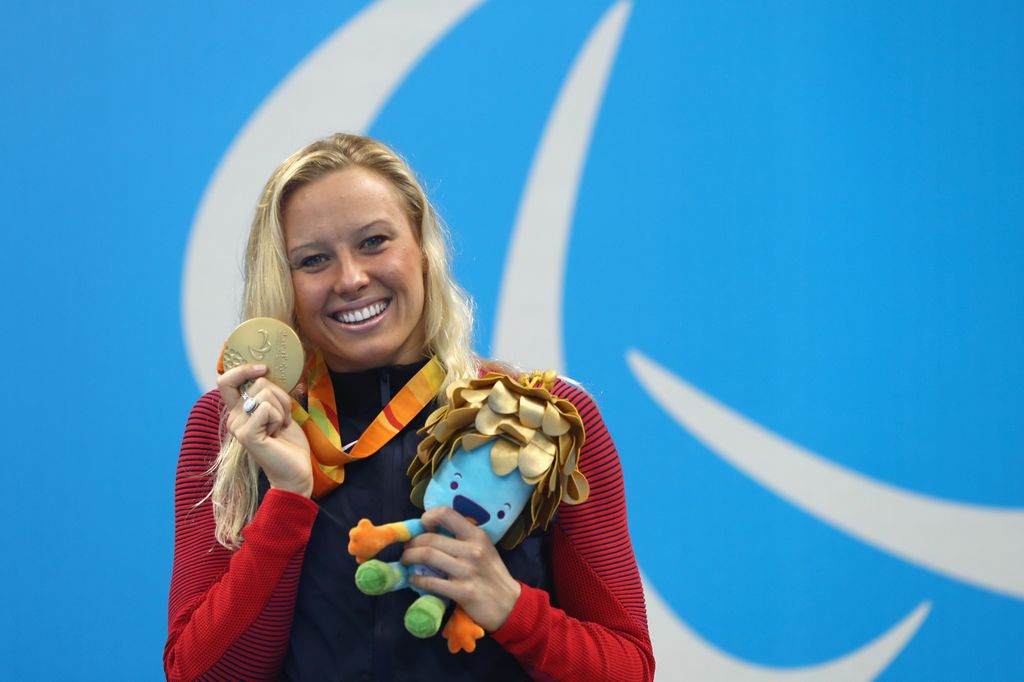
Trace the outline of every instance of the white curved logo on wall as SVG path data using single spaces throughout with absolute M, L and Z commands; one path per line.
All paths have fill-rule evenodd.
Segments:
M 241 272 L 223 263 L 240 263 L 245 235 L 262 182 L 282 159 L 307 141 L 338 130 L 365 131 L 412 68 L 482 0 L 423 3 L 412 0 L 385 0 L 372 4 L 338 30 L 289 75 L 245 125 L 220 164 L 200 204 L 188 247 L 183 280 L 183 325 L 190 364 L 199 386 L 212 387 L 215 377 L 211 361 L 236 319 L 241 290 Z M 955 580 L 1017 598 L 1024 598 L 1024 513 L 951 503 L 902 490 L 837 466 L 769 432 L 716 402 L 635 350 L 624 359 L 652 398 L 682 427 L 739 470 L 813 516 L 877 548 Z M 494 354 L 516 362 L 565 370 L 562 299 L 545 294 L 563 290 L 569 235 L 581 176 L 606 85 L 632 7 L 630 2 L 617 2 L 604 14 L 579 52 L 549 116 L 525 184 L 507 258 L 495 322 Z M 829 662 L 801 668 L 771 668 L 750 663 L 716 649 L 673 613 L 649 583 L 644 582 L 660 679 L 799 680 L 869 680 L 880 674 L 908 643 L 928 615 L 930 604 L 922 603 L 874 641 Z M 536 335 L 514 334 L 526 318 Z M 538 265 L 538 253 L 548 260 Z

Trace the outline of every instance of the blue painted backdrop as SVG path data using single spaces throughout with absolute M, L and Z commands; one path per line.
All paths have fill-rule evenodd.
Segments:
M 869 546 L 793 506 L 736 470 L 664 416 L 630 371 L 624 353 L 633 347 L 763 426 L 872 479 L 944 500 L 1017 510 L 1024 506 L 1024 309 L 1024 8 L 1005 2 L 728 3 L 636 0 L 612 71 L 580 188 L 567 267 L 565 328 L 568 370 L 597 395 L 622 451 L 637 556 L 648 579 L 675 614 L 715 647 L 743 661 L 785 670 L 837 658 L 880 635 L 923 600 L 933 609 L 882 679 L 1024 679 L 1022 599 L 946 578 Z M 181 330 L 182 269 L 191 225 L 205 186 L 239 129 L 296 64 L 364 7 L 362 2 L 276 3 L 254 0 L 243 3 L 21 3 L 0 22 L 2 258 L 6 429 L 0 658 L 4 679 L 159 679 L 172 544 L 172 487 L 177 447 L 187 410 L 200 391 L 189 368 Z M 538 137 L 577 50 L 610 4 L 491 1 L 472 12 L 412 71 L 369 129 L 403 151 L 425 179 L 455 235 L 458 274 L 479 304 L 478 349 L 489 350 L 506 248 Z

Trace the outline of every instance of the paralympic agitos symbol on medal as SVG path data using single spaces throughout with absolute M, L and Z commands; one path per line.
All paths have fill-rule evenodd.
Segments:
M 198 384 L 213 385 L 210 363 L 236 315 L 240 281 L 231 268 L 222 268 L 225 255 L 239 252 L 251 213 L 251 201 L 268 171 L 290 152 L 328 130 L 367 131 L 388 99 L 422 57 L 482 2 L 465 0 L 429 3 L 394 0 L 372 3 L 322 44 L 275 90 L 239 133 L 210 183 L 197 214 L 188 248 L 183 289 L 183 317 L 188 354 Z M 958 504 L 905 491 L 845 469 L 770 432 L 705 395 L 636 349 L 624 358 L 637 380 L 674 421 L 723 459 L 782 498 L 837 529 L 903 560 L 975 587 L 1018 599 L 1024 598 L 1024 512 Z M 571 223 L 580 177 L 607 80 L 632 10 L 630 2 L 616 2 L 605 12 L 580 50 L 550 114 L 526 180 L 511 241 L 495 319 L 494 354 L 531 365 L 565 369 L 562 300 L 547 293 L 562 291 Z M 821 680 L 873 679 L 903 650 L 927 616 L 930 604 L 922 603 L 874 641 L 829 662 L 801 668 L 772 668 L 751 664 L 718 650 L 695 633 L 647 584 L 649 614 L 661 678 L 776 679 L 811 676 Z M 507 331 L 521 326 L 521 301 L 533 312 L 528 339 Z M 542 254 L 543 267 L 523 268 L 523 263 Z M 821 490 L 842 491 L 825 499 L 814 493 Z M 537 300 L 550 302 L 538 316 Z M 550 273 L 542 282 L 535 273 Z
M 259 344 L 255 349 L 251 346 L 248 347 L 250 353 L 255 359 L 260 360 L 264 359 L 265 355 L 271 348 L 269 341 L 269 335 L 265 329 L 261 329 L 257 331 L 261 336 Z

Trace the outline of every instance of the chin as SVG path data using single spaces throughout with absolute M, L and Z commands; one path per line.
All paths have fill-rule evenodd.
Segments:
M 363 352 L 342 356 L 325 354 L 325 360 L 329 368 L 335 371 L 348 372 L 359 371 L 398 364 L 403 364 L 395 351 L 380 349 L 368 349 Z

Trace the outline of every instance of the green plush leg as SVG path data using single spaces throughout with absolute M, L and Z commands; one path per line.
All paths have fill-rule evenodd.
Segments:
M 394 590 L 402 580 L 402 575 L 387 563 L 374 559 L 360 565 L 355 574 L 356 587 L 366 595 L 380 595 Z
M 439 597 L 427 594 L 421 596 L 407 609 L 404 620 L 405 626 L 410 633 L 419 638 L 425 638 L 433 636 L 439 631 L 445 608 L 445 604 Z

